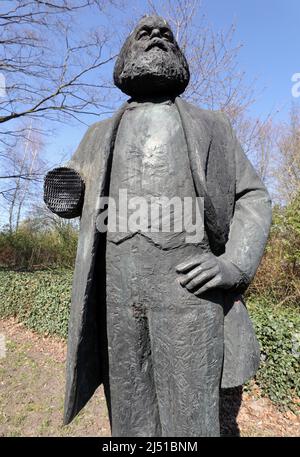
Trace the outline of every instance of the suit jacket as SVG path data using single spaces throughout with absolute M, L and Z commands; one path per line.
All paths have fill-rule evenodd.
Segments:
M 224 291 L 224 360 L 221 387 L 230 387 L 241 385 L 256 373 L 259 362 L 259 348 L 252 325 L 241 295 L 254 276 L 262 256 L 269 231 L 271 220 L 271 201 L 266 189 L 242 150 L 227 118 L 223 113 L 200 109 L 177 97 L 175 102 L 179 111 L 186 138 L 190 165 L 197 195 L 203 196 L 205 212 L 204 219 L 212 251 L 217 255 L 221 255 L 240 269 L 240 281 L 232 290 Z M 121 117 L 128 104 L 125 104 L 112 118 L 96 123 L 89 128 L 67 167 L 79 173 L 84 184 L 76 210 L 64 208 L 63 217 L 81 216 L 81 222 L 73 284 L 68 343 L 65 407 L 65 423 L 69 423 L 86 403 L 102 381 L 99 340 L 100 325 L 98 311 L 101 291 L 105 285 L 105 269 L 96 270 L 98 264 L 103 261 L 105 238 L 96 230 L 96 218 L 99 213 L 101 196 L 108 195 L 108 184 L 115 138 Z M 52 211 L 59 213 L 49 199 L 50 189 L 58 183 L 50 180 L 45 188 L 45 201 Z

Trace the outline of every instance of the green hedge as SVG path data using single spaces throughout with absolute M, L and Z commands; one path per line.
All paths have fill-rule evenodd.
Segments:
M 261 347 L 262 355 L 261 365 L 256 377 L 256 382 L 259 386 L 263 394 L 267 395 L 271 400 L 283 406 L 289 405 L 294 397 L 300 397 L 300 375 L 299 371 L 300 351 L 300 319 L 299 310 L 294 307 L 277 307 L 250 297 L 248 300 L 250 313 L 253 320 Z M 52 270 L 50 271 L 22 272 L 0 271 L 0 317 L 15 316 L 26 325 L 35 331 L 45 334 L 55 334 L 62 337 L 66 337 L 71 292 L 72 270 Z
M 278 403 L 282 406 L 286 406 L 290 404 L 293 398 L 300 398 L 300 315 L 298 307 L 284 306 L 279 307 L 270 304 L 265 301 L 258 302 L 253 298 L 248 299 L 248 308 L 252 318 L 261 349 L 261 361 L 259 370 L 256 376 L 256 382 L 261 389 L 263 394 L 267 395 L 273 402 Z
M 68 322 L 72 280 L 72 271 L 68 270 L 51 270 L 47 271 L 25 272 L 0 271 L 0 317 L 15 316 L 28 327 L 37 332 L 49 335 L 54 334 L 65 338 L 67 334 L 67 328 Z

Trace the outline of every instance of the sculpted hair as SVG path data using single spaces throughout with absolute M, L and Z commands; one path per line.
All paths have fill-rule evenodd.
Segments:
M 130 50 L 133 39 L 133 31 L 126 39 L 118 55 L 114 68 L 113 76 L 114 82 L 117 87 L 122 90 L 121 86 L 122 86 L 121 76 L 124 68 L 126 57 L 127 59 L 129 48 Z

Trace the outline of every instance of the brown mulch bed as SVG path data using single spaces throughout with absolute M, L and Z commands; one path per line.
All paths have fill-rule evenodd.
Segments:
M 6 357 L 0 359 L 0 436 L 110 436 L 110 431 L 103 391 L 100 387 L 93 398 L 73 422 L 67 426 L 62 426 L 63 399 L 64 395 L 66 344 L 63 340 L 53 337 L 44 337 L 30 331 L 13 319 L 0 320 L 0 334 L 5 336 L 7 349 Z M 300 436 L 300 416 L 289 411 L 281 412 L 266 398 L 260 398 L 255 388 L 250 392 L 243 392 L 241 387 L 227 390 L 222 391 L 221 414 L 222 436 Z

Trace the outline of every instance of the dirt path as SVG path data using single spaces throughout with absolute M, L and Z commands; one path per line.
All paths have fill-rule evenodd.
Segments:
M 84 410 L 69 426 L 62 427 L 62 419 L 64 388 L 64 366 L 66 350 L 65 342 L 56 338 L 45 338 L 28 330 L 14 320 L 0 320 L 0 335 L 4 335 L 6 342 L 6 357 L 0 358 L 0 436 L 110 436 L 110 432 L 104 396 L 101 387 L 97 392 Z M 300 436 L 300 417 L 290 412 L 284 413 L 279 412 L 267 399 L 255 398 L 253 394 L 242 394 L 240 389 L 231 389 L 223 392 L 222 409 L 222 429 L 224 435 L 259 436 Z

